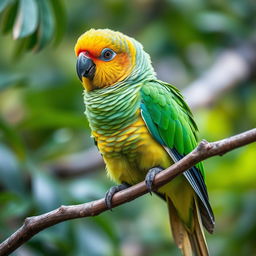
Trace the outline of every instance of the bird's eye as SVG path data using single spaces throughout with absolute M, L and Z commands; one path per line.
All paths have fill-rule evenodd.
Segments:
M 113 59 L 116 55 L 116 53 L 112 50 L 108 48 L 106 48 L 102 50 L 100 58 L 104 61 L 109 61 Z

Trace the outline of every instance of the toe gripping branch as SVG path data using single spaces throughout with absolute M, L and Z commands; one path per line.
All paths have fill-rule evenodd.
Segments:
M 150 169 L 147 174 L 145 180 L 146 185 L 150 194 L 152 194 L 153 190 L 154 190 L 153 185 L 154 180 L 156 175 L 162 171 L 165 170 L 161 167 L 154 167 Z
M 106 193 L 105 196 L 105 203 L 108 209 L 112 210 L 112 199 L 114 195 L 118 192 L 128 188 L 130 185 L 126 183 L 122 183 L 122 184 L 111 187 Z M 162 171 L 163 170 L 165 170 L 161 167 L 152 167 L 148 172 L 145 179 L 145 182 L 149 192 L 150 192 L 151 195 L 153 191 L 154 190 L 153 185 L 154 180 L 156 175 Z
M 111 187 L 106 193 L 105 196 L 105 203 L 108 209 L 112 210 L 112 199 L 114 195 L 118 192 L 128 188 L 129 186 L 130 188 L 130 185 L 126 183 L 122 183 L 122 184 Z

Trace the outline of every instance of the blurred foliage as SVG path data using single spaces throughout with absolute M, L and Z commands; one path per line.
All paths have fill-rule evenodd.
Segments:
M 78 178 L 61 179 L 54 176 L 46 167 L 47 163 L 92 146 L 88 124 L 83 114 L 84 108 L 81 87 L 75 73 L 75 57 L 72 49 L 78 36 L 91 27 L 106 27 L 124 32 L 138 39 L 152 56 L 153 63 L 160 78 L 182 88 L 202 74 L 214 61 L 219 52 L 229 47 L 233 47 L 255 38 L 256 6 L 253 0 L 212 1 L 194 0 L 133 0 L 129 1 L 113 0 L 98 1 L 22 0 L 0 0 L 0 7 L 0 204 L 0 237 L 1 241 L 19 227 L 26 216 L 37 215 L 55 208 L 62 204 L 73 204 L 86 202 L 102 197 L 107 189 L 112 184 L 106 177 L 104 171 L 92 173 Z M 42 232 L 12 255 L 81 255 L 99 256 L 113 255 L 117 256 L 144 255 L 157 256 L 180 255 L 171 240 L 166 207 L 163 202 L 154 196 L 148 195 L 94 218 L 69 221 L 50 228 Z M 216 230 L 214 235 L 206 235 L 212 256 L 231 255 L 256 255 L 255 239 L 256 235 L 256 185 L 255 164 L 256 145 L 252 144 L 232 152 L 221 158 L 216 157 L 206 161 L 207 181 L 210 196 L 216 217 Z M 255 79 L 252 78 L 232 92 L 223 96 L 210 108 L 200 110 L 195 113 L 195 118 L 200 128 L 200 136 L 210 141 L 220 139 L 254 127 L 256 123 L 256 94 Z M 58 46 L 54 42 L 61 42 Z
M 37 0 L 3 0 L 0 2 L 1 24 L 1 32 L 4 34 L 8 33 L 12 31 L 13 38 L 18 40 L 16 44 L 16 48 L 14 51 L 15 57 L 19 56 L 26 51 L 31 50 L 39 51 L 45 47 L 54 37 L 56 42 L 59 42 L 63 35 L 65 28 L 65 22 L 66 18 L 64 6 L 61 0 L 43 0 L 45 1 Z

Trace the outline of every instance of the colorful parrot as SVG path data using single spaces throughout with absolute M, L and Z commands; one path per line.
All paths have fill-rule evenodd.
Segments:
M 93 137 L 106 165 L 107 173 L 118 185 L 110 188 L 105 197 L 106 205 L 111 209 L 111 201 L 114 194 L 119 191 L 144 180 L 149 190 L 153 190 L 153 183 L 155 175 L 182 158 L 197 146 L 197 127 L 190 110 L 178 89 L 171 85 L 157 79 L 148 54 L 143 50 L 143 46 L 136 40 L 121 33 L 107 29 L 91 29 L 80 36 L 75 46 L 75 51 L 77 58 L 77 73 L 84 87 L 84 100 L 86 107 L 85 113 L 89 122 Z M 212 233 L 214 228 L 214 216 L 210 205 L 206 186 L 204 180 L 204 171 L 203 164 L 199 163 L 154 192 L 167 202 L 172 232 L 174 240 L 185 256 L 195 255 L 204 256 L 209 254 L 202 226 L 204 226 L 208 232 Z

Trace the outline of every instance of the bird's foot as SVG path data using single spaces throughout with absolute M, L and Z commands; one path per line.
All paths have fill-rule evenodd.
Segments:
M 115 193 L 116 194 L 118 192 L 123 190 L 131 186 L 126 183 L 123 183 L 112 187 L 106 192 L 105 197 L 105 203 L 107 207 L 107 208 L 111 210 L 112 208 L 112 199 Z
M 165 170 L 161 167 L 154 167 L 150 169 L 147 174 L 145 180 L 146 185 L 150 194 L 152 194 L 153 188 L 153 183 L 156 175 L 162 171 L 163 170 Z

